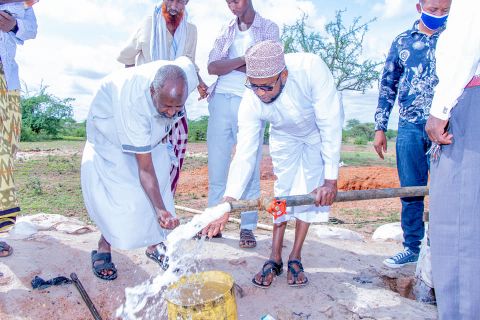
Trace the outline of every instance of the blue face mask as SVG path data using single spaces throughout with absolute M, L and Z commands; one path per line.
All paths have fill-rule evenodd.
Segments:
M 424 25 L 429 29 L 433 31 L 437 30 L 445 24 L 448 17 L 448 14 L 441 16 L 436 16 L 426 12 L 422 9 L 421 19 Z

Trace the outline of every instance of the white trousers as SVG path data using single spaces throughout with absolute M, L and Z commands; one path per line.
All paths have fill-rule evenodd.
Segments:
M 321 154 L 321 143 L 319 136 L 307 137 L 295 137 L 288 135 L 281 135 L 277 134 L 272 130 L 270 136 L 270 153 L 273 163 L 274 172 L 277 177 L 274 188 L 275 197 L 283 196 L 300 195 L 309 193 L 319 186 L 323 185 L 324 179 L 324 171 L 323 160 Z M 279 223 L 295 218 L 308 223 L 319 222 L 328 222 L 330 206 L 320 207 L 316 207 L 313 205 L 302 206 L 287 208 L 287 214 L 273 221 Z

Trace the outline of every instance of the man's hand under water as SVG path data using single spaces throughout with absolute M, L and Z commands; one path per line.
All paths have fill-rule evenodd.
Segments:
M 171 213 L 165 210 L 159 210 L 157 213 L 157 218 L 160 225 L 163 229 L 167 229 L 170 230 L 176 228 L 180 223 L 178 218 L 172 216 Z

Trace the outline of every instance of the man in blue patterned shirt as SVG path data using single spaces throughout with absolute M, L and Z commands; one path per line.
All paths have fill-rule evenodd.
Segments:
M 417 10 L 421 15 L 420 19 L 416 21 L 412 29 L 408 30 L 397 36 L 393 42 L 385 64 L 381 82 L 378 106 L 375 115 L 375 136 L 374 147 L 380 158 L 384 158 L 383 153 L 387 151 L 387 141 L 385 133 L 390 115 L 396 99 L 398 99 L 400 117 L 396 145 L 397 169 L 402 187 L 413 186 L 426 186 L 428 181 L 429 163 L 426 153 L 431 143 L 425 131 L 425 125 L 428 117 L 437 79 L 435 73 L 435 48 L 439 35 L 443 31 L 452 0 L 420 0 L 417 4 Z M 424 197 L 409 197 L 401 199 L 402 204 L 401 221 L 404 237 L 404 251 L 384 260 L 384 264 L 393 268 L 397 268 L 407 264 L 417 263 L 421 241 L 424 236 L 424 226 L 423 221 Z

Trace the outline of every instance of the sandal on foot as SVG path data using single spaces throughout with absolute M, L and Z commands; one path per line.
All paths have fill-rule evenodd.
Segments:
M 168 263 L 169 259 L 166 255 L 166 249 L 165 244 L 161 243 L 156 246 L 154 251 L 152 252 L 145 251 L 146 256 L 154 261 L 159 264 L 161 268 L 165 271 L 169 268 L 169 264 Z
M 257 287 L 264 289 L 269 288 L 273 282 L 275 278 L 283 273 L 283 262 L 277 263 L 273 260 L 267 260 L 264 264 L 262 268 L 261 275 L 261 282 L 257 282 L 255 276 L 252 280 L 252 283 Z M 274 278 L 272 280 L 269 285 L 264 285 L 263 283 L 268 275 L 270 274 L 272 273 L 274 274 Z
M 2 252 L 6 251 L 8 253 L 5 255 L 0 255 L 0 258 L 7 257 L 13 254 L 13 248 L 5 242 L 1 241 L 3 242 L 0 242 L 0 252 Z
M 199 232 L 191 239 L 196 240 L 200 240 L 202 238 L 202 234 L 203 233 Z M 222 238 L 223 236 L 221 232 L 219 232 L 219 233 L 213 236 L 212 238 Z M 210 238 L 207 236 L 205 236 L 205 239 L 207 240 Z
M 308 284 L 308 279 L 304 274 L 305 281 L 303 282 L 298 282 L 298 277 L 300 273 L 304 273 L 304 269 L 302 264 L 300 260 L 291 260 L 289 261 L 288 262 L 288 271 L 292 273 L 293 279 L 293 283 L 289 283 L 287 284 L 291 287 L 302 287 Z M 294 267 L 294 264 L 298 269 L 297 271 Z
M 254 235 L 252 230 L 245 229 L 241 229 L 240 232 L 239 248 L 255 248 L 257 244 L 256 239 Z
M 98 252 L 94 249 L 91 253 L 92 266 L 92 270 L 95 275 L 99 278 L 105 280 L 111 281 L 117 278 L 117 270 L 115 266 L 111 260 L 111 253 L 105 252 Z M 102 271 L 106 271 L 112 271 L 112 275 L 106 275 L 102 274 Z M 95 265 L 97 261 L 102 261 L 103 263 Z

